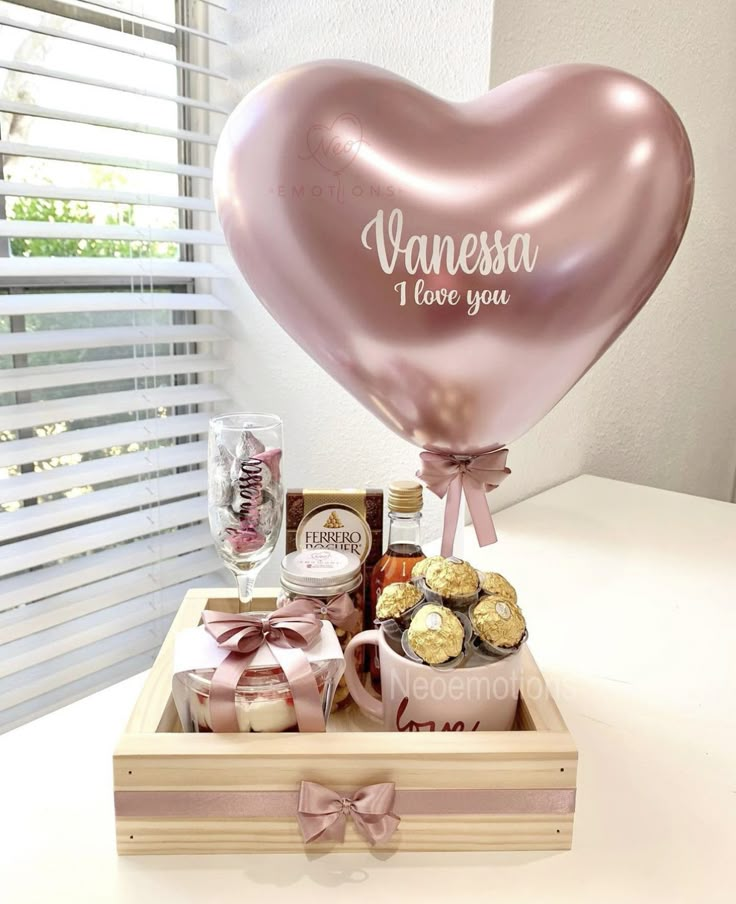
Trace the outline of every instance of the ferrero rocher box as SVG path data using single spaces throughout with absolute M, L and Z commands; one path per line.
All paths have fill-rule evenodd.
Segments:
M 286 505 L 286 553 L 299 549 L 326 548 L 352 552 L 358 555 L 363 563 L 363 593 L 366 592 L 368 578 L 373 567 L 383 553 L 383 520 L 384 498 L 382 489 L 288 489 Z

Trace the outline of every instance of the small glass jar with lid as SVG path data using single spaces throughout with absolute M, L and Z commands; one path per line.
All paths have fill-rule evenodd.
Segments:
M 316 615 L 331 622 L 343 649 L 354 635 L 362 630 L 364 605 L 362 582 L 362 565 L 359 557 L 351 552 L 329 549 L 318 548 L 291 552 L 284 557 L 281 567 L 281 589 L 278 600 L 279 607 L 297 599 L 305 599 L 310 602 Z M 343 708 L 351 701 L 345 680 L 341 678 L 335 693 L 332 711 Z

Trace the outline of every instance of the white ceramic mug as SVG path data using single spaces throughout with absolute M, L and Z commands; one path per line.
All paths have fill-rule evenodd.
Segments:
M 364 713 L 383 722 L 386 731 L 443 731 L 510 730 L 515 718 L 521 674 L 518 652 L 500 660 L 458 669 L 440 670 L 411 660 L 392 650 L 382 629 L 374 629 L 357 634 L 345 648 L 346 669 L 345 677 L 352 698 Z M 381 699 L 377 698 L 364 687 L 362 673 L 357 672 L 355 651 L 365 644 L 377 645 L 380 659 Z

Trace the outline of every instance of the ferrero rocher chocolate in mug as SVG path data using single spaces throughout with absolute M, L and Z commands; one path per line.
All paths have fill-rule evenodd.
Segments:
M 346 668 L 345 677 L 352 698 L 364 713 L 383 722 L 384 729 L 390 731 L 466 731 L 511 730 L 517 707 L 521 670 L 518 652 L 497 661 L 445 670 L 436 669 L 406 657 L 392 647 L 384 629 L 361 632 L 352 639 L 345 650 Z M 381 676 L 381 698 L 376 698 L 365 689 L 351 652 L 366 644 L 378 645 Z

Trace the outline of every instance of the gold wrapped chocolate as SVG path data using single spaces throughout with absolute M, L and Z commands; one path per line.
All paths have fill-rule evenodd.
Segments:
M 444 557 L 440 556 L 431 556 L 421 560 L 414 565 L 412 569 L 411 576 L 412 578 L 416 578 L 425 576 L 428 568 L 434 563 L 444 561 Z
M 464 637 L 463 625 L 452 611 L 439 605 L 429 604 L 420 608 L 412 618 L 407 637 L 408 646 L 425 662 L 433 665 L 440 664 L 456 657 L 462 652 Z
M 472 627 L 481 640 L 498 647 L 512 647 L 517 646 L 523 637 L 526 626 L 525 619 L 517 605 L 499 595 L 487 595 L 481 597 L 470 613 Z
M 517 594 L 515 588 L 500 574 L 492 572 L 482 573 L 480 585 L 483 594 L 499 596 L 515 604 L 517 603 Z
M 470 564 L 462 560 L 454 558 L 449 558 L 434 562 L 427 568 L 425 579 L 429 588 L 444 597 L 452 598 L 472 595 L 477 591 L 479 583 L 477 572 Z
M 380 594 L 376 607 L 376 616 L 380 619 L 397 618 L 414 606 L 422 599 L 422 593 L 412 583 L 398 582 L 386 586 Z

